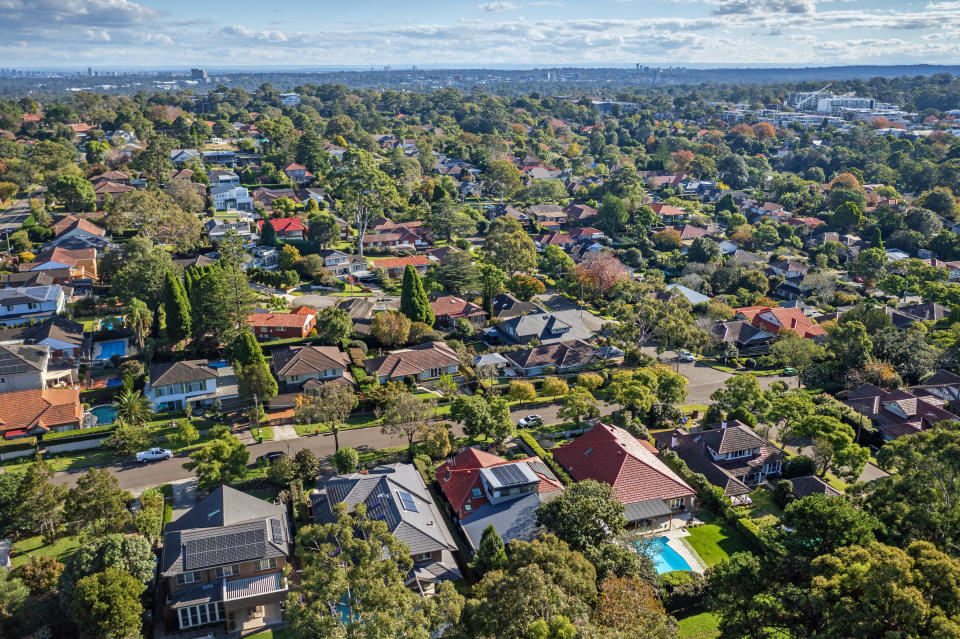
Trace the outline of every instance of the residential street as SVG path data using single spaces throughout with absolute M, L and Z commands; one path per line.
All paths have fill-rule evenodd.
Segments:
M 0 236 L 13 232 L 19 229 L 22 224 L 30 214 L 30 208 L 29 199 L 19 199 L 11 207 L 0 213 Z

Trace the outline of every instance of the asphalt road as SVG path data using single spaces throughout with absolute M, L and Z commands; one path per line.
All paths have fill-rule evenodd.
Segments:
M 0 215 L 0 235 L 7 233 L 12 233 L 20 228 L 23 223 L 30 214 L 30 210 L 29 199 L 22 199 L 17 201 Z
M 121 488 L 136 494 L 149 487 L 182 480 L 194 477 L 194 473 L 183 468 L 188 458 L 185 454 L 168 460 L 139 465 L 135 463 L 115 464 L 105 467 L 117 477 Z M 257 457 L 271 451 L 283 451 L 292 456 L 302 449 L 311 449 L 321 460 L 331 456 L 335 451 L 334 437 L 329 432 L 318 435 L 280 441 L 268 441 L 261 444 L 248 445 L 251 466 Z M 401 447 L 407 442 L 404 438 L 385 435 L 376 427 L 341 431 L 339 437 L 341 447 L 352 447 L 361 452 L 370 450 Z M 539 414 L 549 424 L 563 422 L 557 415 L 560 406 L 556 404 L 544 405 L 533 402 L 511 412 L 514 421 L 531 414 Z M 75 486 L 77 480 L 87 469 L 57 472 L 54 481 L 71 487 Z M 601 415 L 608 415 L 618 407 L 600 402 Z M 461 425 L 453 424 L 454 436 L 463 436 Z

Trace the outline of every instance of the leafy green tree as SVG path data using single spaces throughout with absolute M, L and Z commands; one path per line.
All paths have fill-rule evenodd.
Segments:
M 227 432 L 208 442 L 190 454 L 191 460 L 183 465 L 186 470 L 195 470 L 198 480 L 198 487 L 202 490 L 208 490 L 229 482 L 244 475 L 249 458 L 249 452 L 245 445 L 235 436 Z
M 118 420 L 118 425 L 103 442 L 102 446 L 113 450 L 122 455 L 129 455 L 147 448 L 154 438 L 151 429 L 143 423 Z
M 502 204 L 505 196 L 510 197 L 518 191 L 523 186 L 523 175 L 512 162 L 506 159 L 498 159 L 489 162 L 483 174 L 485 182 L 491 185 L 499 195 L 499 198 Z
M 349 416 L 352 410 L 358 406 L 358 399 L 352 387 L 341 384 L 323 384 L 315 395 L 301 395 L 297 400 L 297 405 L 295 409 L 295 418 L 298 423 L 304 424 L 317 423 L 328 428 L 334 434 L 335 444 L 335 450 L 339 450 L 339 444 L 338 433 L 341 426 Z M 392 389 L 389 383 L 375 388 L 381 389 Z M 383 398 L 383 403 L 378 405 L 384 405 L 395 395 L 391 394 L 390 397 Z M 400 383 L 400 392 L 406 392 L 405 387 Z
M 410 320 L 404 313 L 396 311 L 383 311 L 375 314 L 371 326 L 371 334 L 382 344 L 388 347 L 406 343 L 410 332 Z
M 621 577 L 611 575 L 602 580 L 599 586 L 600 593 L 593 615 L 594 621 L 601 630 L 609 629 L 627 633 L 632 637 L 676 637 L 677 622 L 665 612 L 653 587 L 648 583 L 636 577 Z
M 499 398 L 487 398 L 477 395 L 458 395 L 451 404 L 451 419 L 463 424 L 465 433 L 472 438 L 487 437 L 498 443 L 502 441 L 514 433 L 515 427 L 510 416 L 509 405 L 506 400 Z
M 55 591 L 61 574 L 65 566 L 51 556 L 35 555 L 16 571 L 17 577 L 29 588 L 31 595 L 45 595 Z
M 626 201 L 612 194 L 608 194 L 604 196 L 601 206 L 598 210 L 597 223 L 601 229 L 612 235 L 620 233 L 624 230 L 629 218 Z
M 332 214 L 322 212 L 310 215 L 309 222 L 308 235 L 309 239 L 324 248 L 328 247 L 340 238 L 341 227 Z
M 154 319 L 153 313 L 144 301 L 134 298 L 130 300 L 125 312 L 124 319 L 125 323 L 133 332 L 137 344 L 140 349 L 143 349 L 146 337 L 149 335 L 151 326 Z
M 145 589 L 144 585 L 125 571 L 110 568 L 102 572 L 87 576 L 78 581 L 73 592 L 72 609 L 81 637 L 92 639 L 124 639 L 141 636 L 143 608 L 140 598 Z
M 542 294 L 546 291 L 545 285 L 538 279 L 534 277 L 520 274 L 517 274 L 508 279 L 506 283 L 507 289 L 516 295 L 521 300 L 528 301 L 537 295 Z
M 414 440 L 421 432 L 436 412 L 436 399 L 429 399 L 425 401 L 412 393 L 408 392 L 392 399 L 387 403 L 382 412 L 381 421 L 381 431 L 388 435 L 401 435 L 407 438 L 409 446 L 413 446 Z
M 588 479 L 568 487 L 561 495 L 539 507 L 537 511 L 537 522 L 575 550 L 583 550 L 592 546 L 598 546 L 625 528 L 624 506 L 616 498 L 610 485 Z
M 278 394 L 278 384 L 265 363 L 258 363 L 243 365 L 235 362 L 234 367 L 240 397 L 252 401 L 255 396 L 261 402 L 270 400 Z
M 840 476 L 856 479 L 862 471 L 869 457 L 869 451 L 855 443 L 855 433 L 853 428 L 834 417 L 823 415 L 812 415 L 801 421 L 794 429 L 794 435 L 811 439 L 813 443 L 813 457 L 817 464 L 818 475 L 824 476 L 830 470 Z
M 21 474 L 9 473 L 0 474 L 0 535 L 5 535 L 14 525 L 18 505 L 17 496 L 21 480 Z
M 174 342 L 179 342 L 190 337 L 192 324 L 192 319 L 190 303 L 182 281 L 173 272 L 166 272 L 163 296 L 166 324 L 166 336 Z
M 130 493 L 119 488 L 119 482 L 116 476 L 104 469 L 90 469 L 77 480 L 77 485 L 67 492 L 64 507 L 65 518 L 73 530 L 88 530 L 92 536 L 99 537 L 114 532 L 122 532 L 132 518 L 126 506 L 132 499 Z
M 175 444 L 180 447 L 185 447 L 195 442 L 199 439 L 199 431 L 189 418 L 183 420 L 179 420 L 175 431 L 167 437 Z
M 406 637 L 426 639 L 458 619 L 463 606 L 463 599 L 449 582 L 440 583 L 433 598 L 424 598 L 405 584 L 413 563 L 410 549 L 389 533 L 385 521 L 368 519 L 364 503 L 356 504 L 351 515 L 344 503 L 334 505 L 336 522 L 329 524 L 303 526 L 297 533 L 296 551 L 303 567 L 298 592 L 290 594 L 287 601 L 288 621 L 293 637 L 305 639 L 316 637 L 335 639 L 375 639 L 383 637 Z
M 484 310 L 489 313 L 492 313 L 492 309 L 493 298 L 502 291 L 507 278 L 504 272 L 494 264 L 483 263 L 478 266 L 478 279 L 483 301 L 482 302 Z
M 362 149 L 351 147 L 344 153 L 334 180 L 332 193 L 339 201 L 342 213 L 351 223 L 357 233 L 357 241 L 358 255 L 363 259 L 363 239 L 370 221 L 387 209 L 399 207 L 401 199 L 394 181 L 378 167 L 372 155 Z
M 321 466 L 321 462 L 310 448 L 303 448 L 295 454 L 294 460 L 297 466 L 297 475 L 306 481 L 313 481 L 317 476 Z
M 82 578 L 111 569 L 121 570 L 129 574 L 142 585 L 147 585 L 154 579 L 156 568 L 156 556 L 149 541 L 144 536 L 115 533 L 100 538 L 96 538 L 84 543 L 65 562 L 65 568 L 61 576 L 59 589 L 65 600 L 69 600 L 75 585 Z
M 567 394 L 563 405 L 558 410 L 558 416 L 563 419 L 569 419 L 573 421 L 578 425 L 583 417 L 591 418 L 599 415 L 599 410 L 596 399 L 590 391 L 580 386 L 574 386 Z
M 69 211 L 92 211 L 95 206 L 96 196 L 92 185 L 85 177 L 70 175 L 61 175 L 49 188 L 50 194 L 59 201 L 63 203 Z
M 520 403 L 532 401 L 537 397 L 536 389 L 531 382 L 520 380 L 513 380 L 509 383 L 508 394 L 511 400 L 516 401 Z
M 501 538 L 492 524 L 488 524 L 483 531 L 481 538 L 479 547 L 474 557 L 473 564 L 474 568 L 481 576 L 493 570 L 501 570 L 507 565 L 507 556 L 504 544 Z
M 866 545 L 875 541 L 875 535 L 881 528 L 879 522 L 871 515 L 859 509 L 844 498 L 836 499 L 822 495 L 811 495 L 786 505 L 781 526 L 774 534 L 784 549 L 786 557 L 791 561 L 799 563 L 808 562 L 821 555 L 833 552 L 840 548 L 853 545 Z
M 449 255 L 444 259 L 444 263 L 436 270 L 436 279 L 451 295 L 462 296 L 477 289 L 479 276 L 477 268 L 474 264 L 472 256 L 468 252 L 461 251 Z
M 353 333 L 353 323 L 348 313 L 342 309 L 331 307 L 327 307 L 317 312 L 316 323 L 317 337 L 322 343 L 330 345 L 336 345 L 349 338 Z
M 17 506 L 15 512 L 16 528 L 21 531 L 40 531 L 46 543 L 52 543 L 57 538 L 63 517 L 62 503 L 67 492 L 67 487 L 50 482 L 55 474 L 48 463 L 38 460 L 28 466 L 18 487 L 16 495 Z
M 134 528 L 154 546 L 159 542 L 163 525 L 164 506 L 165 500 L 160 490 L 154 487 L 150 487 L 143 492 L 140 499 L 141 509 L 134 516 Z
M 847 230 L 860 227 L 863 222 L 863 215 L 861 207 L 854 202 L 850 201 L 846 201 L 835 208 L 833 215 L 831 217 L 831 224 L 836 227 Z
M 521 227 L 517 220 L 508 216 L 500 216 L 493 221 L 487 234 L 483 250 L 487 260 L 501 270 L 509 277 L 517 272 L 528 273 L 535 272 L 537 264 L 537 253 L 532 239 Z M 485 276 L 481 269 L 481 277 Z
M 297 467 L 293 460 L 286 456 L 282 456 L 272 461 L 267 470 L 267 476 L 277 487 L 282 488 L 289 487 L 290 483 L 297 477 L 298 471 Z
M 845 371 L 861 369 L 872 357 L 873 345 L 867 334 L 866 329 L 862 323 L 854 321 L 839 324 L 829 332 L 826 346 L 828 350 L 832 352 L 840 365 Z
M 713 392 L 710 397 L 721 409 L 727 413 L 741 409 L 754 415 L 760 420 L 765 419 L 771 407 L 771 404 L 755 376 L 744 373 L 735 375 L 724 382 L 724 387 Z
M 803 338 L 791 331 L 783 330 L 778 334 L 778 339 L 770 348 L 770 354 L 777 362 L 786 367 L 793 367 L 798 373 L 801 380 L 804 372 L 808 370 L 815 361 L 822 359 L 825 355 L 824 348 L 810 339 Z
M 29 600 L 31 593 L 26 584 L 19 578 L 4 570 L 0 575 L 0 623 L 0 633 L 4 636 L 14 638 L 14 634 L 7 634 L 6 629 L 14 624 L 17 618 L 21 613 L 25 603 Z
M 400 304 L 400 311 L 409 318 L 411 322 L 422 322 L 431 326 L 434 321 L 434 315 L 421 280 L 413 265 L 407 265 L 404 272 Z
M 260 243 L 265 246 L 276 247 L 277 245 L 277 233 L 272 223 L 269 220 L 265 221 L 260 229 Z
M 567 383 L 562 379 L 555 377 L 545 377 L 542 382 L 541 391 L 544 397 L 554 397 L 566 394 L 569 390 Z
M 850 265 L 848 269 L 851 274 L 859 276 L 870 282 L 874 282 L 882 276 L 886 268 L 887 261 L 885 252 L 880 248 L 875 247 L 862 250 L 857 256 L 856 260 Z
M 347 474 L 356 472 L 359 461 L 359 454 L 354 448 L 348 447 L 344 447 L 337 450 L 331 459 L 338 473 Z
M 687 253 L 687 257 L 689 261 L 702 263 L 706 264 L 718 261 L 721 257 L 721 251 L 719 245 L 714 241 L 705 237 L 696 237 L 693 241 Z

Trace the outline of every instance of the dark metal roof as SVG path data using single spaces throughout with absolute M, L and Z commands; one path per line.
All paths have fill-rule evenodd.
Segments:
M 246 561 L 262 557 L 264 542 L 266 538 L 266 530 L 261 527 L 187 540 L 183 542 L 183 560 L 184 568 L 189 571 Z
M 653 499 L 625 505 L 625 517 L 628 522 L 632 522 L 666 516 L 671 514 L 671 510 L 662 499 Z

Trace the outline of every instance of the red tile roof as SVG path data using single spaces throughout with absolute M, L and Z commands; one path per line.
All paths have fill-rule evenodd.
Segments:
M 102 237 L 106 236 L 106 230 L 87 220 L 72 214 L 68 214 L 51 226 L 51 228 L 57 237 L 76 228 L 97 236 Z
M 652 203 L 650 206 L 657 215 L 664 216 L 686 216 L 687 212 L 684 210 L 673 206 L 660 203 Z
M 15 430 L 28 430 L 32 428 L 38 428 L 45 431 L 64 426 L 73 426 L 79 428 L 84 412 L 79 400 L 79 390 L 74 388 L 42 389 L 10 392 L 0 395 L 0 432 L 5 434 Z
M 454 318 L 470 316 L 480 314 L 485 314 L 482 308 L 475 304 L 460 298 L 453 296 L 443 296 L 430 303 L 430 305 L 436 317 L 447 316 Z
M 693 495 L 695 491 L 673 472 L 655 455 L 635 438 L 622 428 L 601 423 L 571 442 L 557 447 L 552 451 L 555 457 L 576 480 L 593 479 L 611 485 L 617 498 L 625 505 L 654 499 L 668 500 Z
M 414 256 L 391 258 L 373 261 L 374 267 L 387 269 L 396 268 L 403 268 L 408 265 L 417 266 L 425 266 L 429 264 L 429 258 L 425 255 L 414 255 Z
M 791 330 L 805 338 L 811 338 L 825 335 L 826 331 L 804 315 L 801 309 L 763 306 L 735 308 L 735 312 L 741 315 L 753 325 L 773 333 L 777 334 L 782 327 Z M 771 321 L 770 316 L 777 321 Z
M 247 322 L 250 327 L 289 327 L 298 328 L 302 327 L 309 322 L 304 313 L 295 312 L 297 313 L 253 313 L 248 315 Z M 314 316 L 316 312 L 312 312 L 309 316 Z
M 456 512 L 460 520 L 466 519 L 473 512 L 488 502 L 482 488 L 479 469 L 510 464 L 542 461 L 537 457 L 508 460 L 475 448 L 469 448 L 436 469 L 436 478 L 445 496 Z M 535 473 L 541 479 L 538 492 L 545 493 L 563 489 L 563 485 L 539 473 Z M 480 489 L 480 497 L 473 497 L 473 488 Z M 469 503 L 471 510 L 467 511 L 464 507 Z
M 282 218 L 270 219 L 269 221 L 275 230 L 277 232 L 306 231 L 306 227 L 300 218 L 294 217 L 292 218 Z M 259 219 L 257 223 L 258 229 L 262 229 L 264 221 Z

